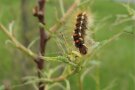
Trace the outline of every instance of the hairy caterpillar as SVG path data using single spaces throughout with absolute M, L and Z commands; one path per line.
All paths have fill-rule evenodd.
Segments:
M 81 12 L 83 13 L 79 13 L 77 16 L 76 23 L 73 35 L 74 42 L 76 47 L 79 49 L 80 53 L 84 55 L 87 54 L 87 50 L 88 50 L 84 43 L 85 43 L 85 38 L 87 26 L 87 16 L 85 12 Z

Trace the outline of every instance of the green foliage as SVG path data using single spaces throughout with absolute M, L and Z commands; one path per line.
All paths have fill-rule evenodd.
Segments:
M 135 29 L 135 4 L 124 4 L 116 2 L 112 0 L 92 0 L 92 2 L 85 0 L 78 8 L 84 10 L 88 7 L 91 9 L 95 20 L 92 32 L 93 32 L 92 37 L 98 44 L 93 46 L 94 50 L 90 56 L 82 56 L 75 50 L 70 50 L 74 45 L 68 45 L 63 47 L 65 40 L 60 39 L 56 43 L 56 37 L 58 34 L 52 36 L 53 39 L 49 41 L 46 52 L 48 56 L 53 58 L 48 58 L 48 60 L 56 61 L 65 62 L 64 64 L 57 62 L 56 63 L 52 62 L 46 62 L 48 71 L 46 69 L 42 72 L 44 77 L 40 80 L 44 80 L 46 82 L 53 83 L 47 85 L 48 90 L 52 90 L 55 88 L 59 90 L 79 90 L 80 86 L 80 81 L 83 86 L 83 90 L 134 90 L 135 79 L 135 75 L 134 71 L 135 67 L 134 63 L 135 63 L 133 56 L 135 55 L 133 50 L 134 46 L 134 37 L 133 33 Z M 24 78 L 25 84 L 15 84 L 20 81 L 21 70 L 19 66 L 23 61 L 16 61 L 19 60 L 21 55 L 17 57 L 13 53 L 12 48 L 9 43 L 5 47 L 5 42 L 7 39 L 4 34 L 0 32 L 0 60 L 1 58 L 0 69 L 1 72 L 0 77 L 0 85 L 4 79 L 10 79 L 13 83 L 13 88 L 17 90 L 25 90 L 20 88 L 25 86 L 31 84 L 36 88 L 36 83 L 40 81 L 39 79 L 34 76 L 32 72 Z M 19 10 L 19 5 L 20 1 L 16 0 L 12 0 L 10 7 L 6 5 L 10 2 L 7 0 L 0 0 L 0 10 L 1 12 L 0 17 L 0 21 L 7 26 L 10 22 L 9 28 L 12 33 L 12 23 L 10 23 L 13 20 L 15 20 L 15 26 L 17 30 L 21 28 L 18 18 L 20 18 Z M 61 11 L 62 10 L 62 13 L 71 5 L 72 0 L 63 0 L 66 9 L 61 9 L 62 7 L 59 6 L 59 3 L 54 0 L 48 0 L 47 5 L 47 9 L 46 18 L 47 26 L 44 27 L 50 28 L 51 25 L 58 22 L 58 18 L 62 16 Z M 65 70 L 65 72 L 61 75 L 71 74 L 72 70 L 76 70 L 75 74 L 73 73 L 68 79 L 63 82 L 54 82 L 50 79 L 58 76 L 66 65 L 68 65 Z M 71 35 L 65 31 L 71 29 L 70 24 L 66 24 L 60 29 L 66 38 L 66 42 L 66 43 L 71 42 L 69 38 Z M 29 46 L 32 50 L 38 39 L 36 39 L 35 38 Z M 61 49 L 65 50 L 65 53 L 58 57 L 57 51 L 62 51 Z M 32 62 L 28 62 L 29 67 L 33 68 L 31 65 Z M 17 11 L 16 14 L 10 12 L 11 8 L 14 12 Z M 63 46 L 61 47 L 55 45 L 59 43 Z M 3 90 L 4 86 L 0 86 L 0 90 Z M 13 68 L 17 68 L 15 72 L 13 72 Z M 33 4 L 34 0 L 29 3 Z M 14 33 L 19 35 L 22 33 Z M 65 48 L 70 48 L 66 51 Z M 77 60 L 75 57 L 78 56 Z M 62 53 L 64 52 L 60 52 L 60 54 Z M 31 18 L 32 16 L 28 17 Z

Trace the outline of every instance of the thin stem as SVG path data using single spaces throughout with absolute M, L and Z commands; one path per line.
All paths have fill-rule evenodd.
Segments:
M 79 86 L 79 90 L 83 90 L 83 80 L 81 79 L 81 75 L 79 75 L 79 82 L 78 80 Z
M 17 48 L 29 56 L 33 58 L 36 58 L 36 54 L 35 54 L 29 49 L 28 49 L 25 47 L 18 41 L 16 39 L 12 34 L 13 33 L 10 33 L 1 23 L 0 26 L 1 31 L 5 33 L 7 35 L 5 36 L 9 36 L 8 37 L 13 43 L 16 47 Z
M 58 56 L 54 57 L 56 56 L 52 57 L 46 57 L 48 56 L 44 57 L 46 56 L 41 56 L 40 54 L 40 56 L 34 53 L 29 49 L 25 47 L 17 40 L 16 39 L 2 24 L 0 24 L 0 28 L 5 34 L 12 42 L 15 46 L 15 47 L 29 56 L 36 62 L 38 63 L 38 61 L 34 59 L 38 59 L 36 58 L 41 59 L 45 61 L 49 61 L 62 62 L 68 64 L 72 66 L 77 67 L 77 66 L 78 65 L 73 62 L 69 61 L 67 57 L 62 56 Z
M 53 25 L 49 30 L 54 33 L 55 32 L 64 24 L 67 19 L 78 5 L 79 5 L 80 1 L 81 0 L 75 0 L 75 1 L 70 7 L 64 15 L 60 20 L 60 21 Z
M 59 0 L 60 7 L 62 15 L 63 17 L 65 13 L 63 2 L 63 0 Z
M 96 70 L 96 90 L 100 90 L 100 70 L 98 69 L 100 69 L 99 65 L 97 65 Z
M 44 56 L 45 52 L 46 45 L 48 40 L 48 37 L 46 31 L 45 32 L 44 27 L 40 26 L 39 27 L 40 38 L 39 49 L 39 57 L 42 56 Z M 38 0 L 38 6 L 35 7 L 34 12 L 34 16 L 36 16 L 38 18 L 39 22 L 40 23 L 44 25 L 45 25 L 45 22 L 44 9 L 46 2 L 46 0 Z M 41 58 L 37 58 L 36 62 L 38 70 L 38 75 L 39 79 L 43 77 L 42 76 L 41 72 L 44 68 L 44 60 Z M 44 90 L 45 88 L 45 86 L 43 82 L 42 81 L 38 83 L 38 90 Z
M 74 69 L 72 72 L 64 76 L 63 75 L 59 77 L 55 78 L 48 79 L 44 78 L 36 79 L 29 82 L 24 82 L 26 83 L 16 85 L 12 85 L 11 89 L 12 89 L 23 86 L 28 85 L 34 83 L 43 82 L 47 84 L 48 83 L 55 83 L 60 82 L 65 80 L 71 76 L 75 73 Z
M 106 45 L 110 43 L 111 42 L 116 39 L 123 34 L 123 31 L 122 31 L 117 34 L 113 36 L 107 40 L 102 44 L 98 47 L 94 49 L 93 53 L 90 55 L 91 58 L 102 48 Z

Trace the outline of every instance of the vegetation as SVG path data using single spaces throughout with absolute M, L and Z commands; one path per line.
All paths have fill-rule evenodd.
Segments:
M 36 89 L 40 90 L 37 84 L 38 83 L 42 82 L 42 85 L 40 87 L 45 84 L 45 90 L 54 90 L 52 89 L 61 90 L 135 90 L 135 68 L 134 49 L 134 45 L 135 15 L 135 3 L 126 3 L 116 2 L 112 0 L 83 0 L 79 3 L 72 0 L 47 0 L 45 8 L 45 21 L 46 25 L 40 21 L 40 24 L 32 14 L 32 9 L 38 3 L 34 0 L 14 0 L 10 1 L 6 0 L 0 0 L 0 40 L 0 57 L 1 61 L 0 66 L 0 90 L 13 90 Z M 74 22 L 76 14 L 81 11 L 89 12 L 93 15 L 94 22 L 93 26 L 89 28 L 90 33 L 86 35 L 91 34 L 88 39 L 92 39 L 95 44 L 89 45 L 88 43 L 87 47 L 91 48 L 91 52 L 86 55 L 81 55 L 74 45 L 71 37 L 73 33 L 74 27 Z M 50 39 L 47 42 L 45 53 L 45 56 L 38 56 L 39 35 L 38 27 L 45 29 L 48 35 L 51 35 Z M 44 60 L 45 65 L 43 70 L 39 70 L 36 65 L 33 61 L 38 58 Z M 41 75 L 40 79 L 37 75 L 37 70 Z

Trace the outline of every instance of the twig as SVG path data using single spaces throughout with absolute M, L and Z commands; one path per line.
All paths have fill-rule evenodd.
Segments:
M 39 78 L 41 79 L 37 78 L 39 79 L 30 80 L 30 82 L 26 82 L 22 84 L 13 86 L 12 88 L 13 88 L 26 85 L 34 83 L 43 82 L 47 84 L 48 83 L 57 83 L 65 80 L 71 76 L 75 73 L 76 73 L 76 70 L 72 70 L 71 72 L 65 75 L 63 75 L 63 74 L 58 77 L 54 78 Z
M 40 56 L 34 53 L 29 49 L 25 47 L 17 40 L 16 39 L 2 24 L 0 24 L 0 28 L 2 31 L 3 32 L 4 32 L 7 37 L 12 41 L 16 48 L 23 52 L 29 56 L 33 59 L 34 59 L 38 58 L 43 60 L 46 61 L 52 61 L 63 62 L 75 67 L 78 66 L 76 64 L 67 60 L 69 58 L 62 56 L 55 56 L 57 57 L 53 56 L 55 57 L 50 57 Z
M 71 72 L 65 75 L 61 75 L 61 76 L 54 78 L 48 79 L 42 78 L 37 80 L 42 81 L 48 83 L 52 83 L 64 81 L 65 80 L 71 76 L 76 73 L 76 70 L 72 70 Z
M 113 36 L 107 40 L 103 41 L 104 42 L 100 44 L 100 46 L 96 47 L 98 48 L 93 49 L 92 54 L 89 55 L 91 59 L 93 58 L 96 53 L 106 45 L 116 39 L 123 34 L 124 31 L 122 31 L 117 34 Z M 88 62 L 88 60 L 86 60 L 83 65 L 85 66 Z
M 71 14 L 78 5 L 79 5 L 80 1 L 81 0 L 75 0 L 75 1 L 70 7 L 65 14 L 60 20 L 60 21 L 53 25 L 49 30 L 49 31 L 54 33 L 55 32 L 63 25 L 69 16 L 70 14 L 71 16 Z
M 81 75 L 79 75 L 79 81 L 78 79 L 79 86 L 79 90 L 83 90 L 83 81 L 81 79 Z
M 8 37 L 13 43 L 16 47 L 17 48 L 28 55 L 33 58 L 36 58 L 36 56 L 31 50 L 26 48 L 18 41 L 16 39 L 12 34 L 13 33 L 11 33 L 1 24 L 0 23 L 0 28 Z
M 62 15 L 63 17 L 65 13 L 63 2 L 63 0 L 59 0 L 60 7 Z
M 53 84 L 49 86 L 48 90 L 52 90 L 52 88 L 57 87 L 55 86 L 62 88 L 60 89 L 65 90 L 65 87 L 61 84 L 56 82 L 56 83 Z
M 102 48 L 106 45 L 114 40 L 123 34 L 123 31 L 122 31 L 117 34 L 113 36 L 107 40 L 104 40 L 106 41 L 99 46 L 100 47 L 95 48 L 93 52 L 90 56 L 91 58 Z
M 73 76 L 71 75 L 75 73 L 75 71 L 74 71 L 70 73 L 65 76 L 62 76 L 55 78 L 48 79 L 44 78 L 37 79 L 26 82 L 22 84 L 14 85 L 10 88 L 12 89 L 23 86 L 28 85 L 34 83 L 42 82 L 47 84 L 48 83 L 57 83 L 65 80 L 71 76 Z
M 35 7 L 34 12 L 34 16 L 36 16 L 38 18 L 39 22 L 40 23 L 44 25 L 45 25 L 45 19 L 44 21 L 45 18 L 44 13 L 44 9 L 46 2 L 46 0 L 38 0 L 38 6 Z M 45 52 L 46 45 L 48 40 L 49 39 L 45 30 L 44 31 L 44 27 L 41 26 L 39 27 L 40 37 L 39 52 L 39 56 L 44 56 Z M 36 61 L 37 66 L 38 70 L 38 75 L 39 79 L 42 78 L 41 70 L 43 70 L 44 66 L 44 60 L 40 58 L 37 58 Z M 45 86 L 43 82 L 42 81 L 38 83 L 38 90 L 44 90 L 45 88 Z
M 60 20 L 58 23 L 52 26 L 52 28 L 49 29 L 50 32 L 53 32 L 53 33 L 56 32 L 65 23 L 65 20 L 68 18 L 69 15 L 71 14 L 73 10 L 74 10 L 78 5 L 80 3 L 80 0 L 75 0 L 75 2 L 71 5 L 71 7 L 67 10 L 66 14 Z M 39 18 L 39 22 L 42 23 L 44 25 L 44 20 L 41 20 L 44 19 L 44 18 L 41 19 L 41 18 L 39 18 L 39 16 L 38 16 L 39 12 L 38 12 L 38 7 L 35 7 L 35 10 L 34 11 L 35 13 L 33 14 Z M 64 77 L 59 77 L 59 78 L 53 79 L 53 81 L 60 81 L 64 79 L 65 81 L 66 77 L 70 76 L 70 75 L 68 75 Z M 43 52 L 41 53 L 43 55 L 42 53 L 44 53 L 44 50 L 42 50 L 43 49 L 43 43 L 41 43 L 41 49 L 42 51 L 41 52 Z M 41 12 L 39 13 L 44 14 L 42 12 L 43 11 L 43 6 L 42 5 L 40 9 L 41 9 Z M 46 43 L 48 39 L 48 37 L 46 37 L 47 39 L 45 39 L 46 41 L 44 42 L 44 45 L 46 45 Z M 43 30 L 43 27 L 40 27 L 40 33 Z M 39 0 L 39 1 L 44 1 L 44 0 Z M 39 4 L 39 7 L 41 4 Z M 44 37 L 41 37 L 41 38 L 44 38 Z M 44 32 L 42 32 L 43 34 Z M 44 36 L 44 35 L 41 35 Z M 42 42 L 42 39 L 41 42 Z M 72 64 L 72 63 L 69 63 Z M 42 8 L 42 9 L 41 8 Z M 42 29 L 42 30 L 41 30 Z M 41 66 L 41 65 L 40 65 Z M 41 68 L 42 68 L 42 67 Z

